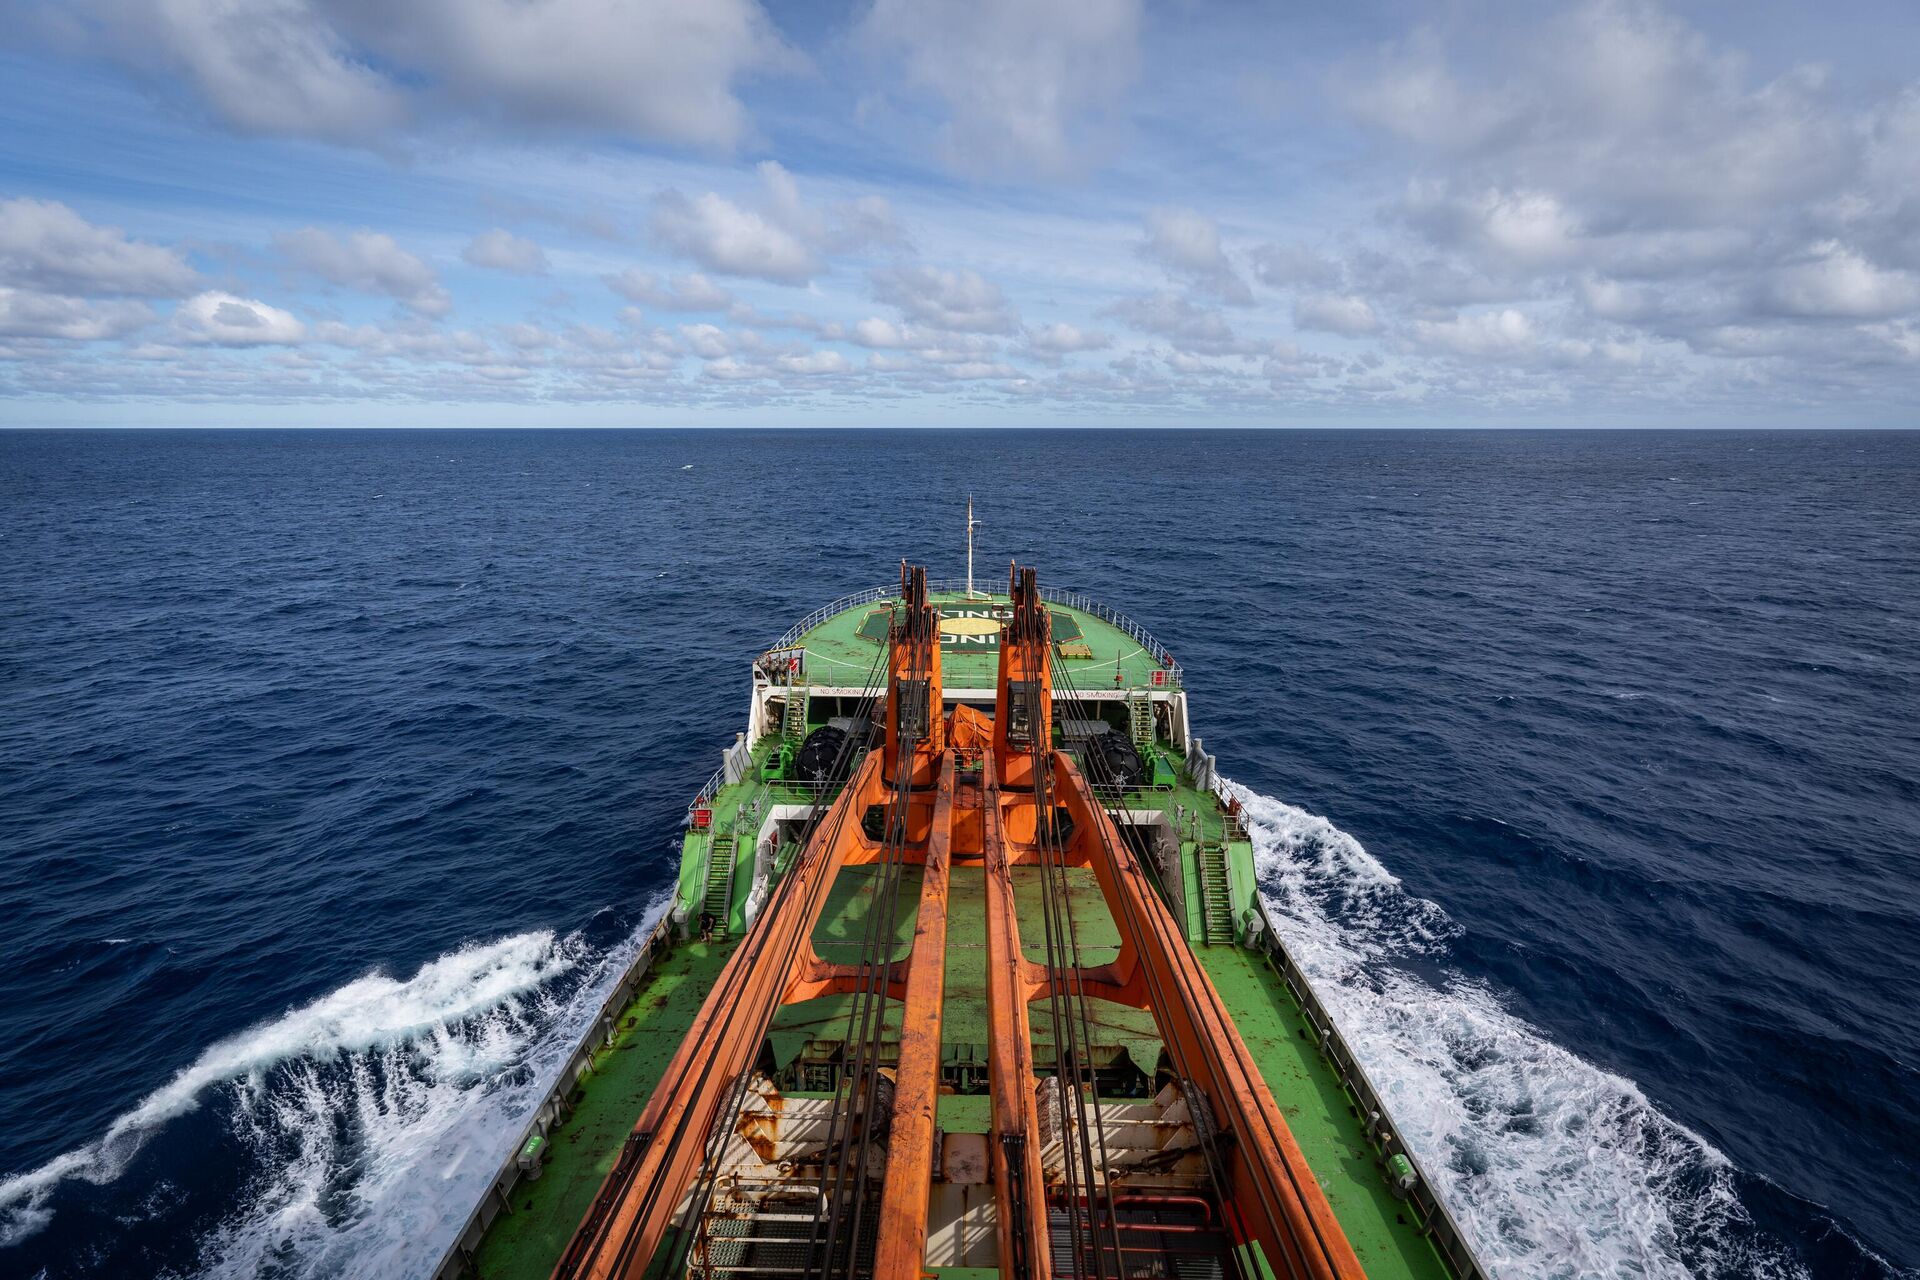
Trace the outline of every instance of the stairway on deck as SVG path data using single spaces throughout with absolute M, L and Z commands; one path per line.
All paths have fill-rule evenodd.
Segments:
M 1131 741 L 1144 759 L 1155 738 L 1155 729 L 1151 695 L 1142 689 L 1129 692 L 1126 703 Z
M 782 724 L 782 735 L 786 740 L 796 744 L 802 743 L 807 735 L 809 693 L 804 686 L 794 685 L 789 687 L 784 705 Z
M 716 937 L 724 937 L 728 932 L 734 880 L 737 840 L 732 832 L 716 832 L 711 836 L 703 912 L 710 914 L 716 923 L 714 931 Z
M 1232 916 L 1232 899 L 1225 843 L 1208 839 L 1202 843 L 1196 853 L 1200 884 L 1203 941 L 1210 944 L 1234 942 L 1235 934 Z

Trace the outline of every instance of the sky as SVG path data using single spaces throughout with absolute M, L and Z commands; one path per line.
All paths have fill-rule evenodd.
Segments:
M 1920 376 L 1920 7 L 1908 0 L 1357 3 L 923 0 L 778 5 L 719 0 L 0 0 L 0 425 L 480 425 L 1915 426 Z

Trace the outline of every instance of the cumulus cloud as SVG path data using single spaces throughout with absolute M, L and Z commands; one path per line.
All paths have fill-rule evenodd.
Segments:
M 1251 305 L 1253 293 L 1224 253 L 1217 223 L 1195 211 L 1181 208 L 1163 208 L 1150 211 L 1145 218 L 1145 239 L 1141 246 L 1142 255 L 1229 304 Z
M 1830 378 L 1836 363 L 1886 360 L 1890 347 L 1873 325 L 1907 322 L 1920 310 L 1920 216 L 1911 192 L 1920 145 L 1920 85 L 1879 97 L 1839 93 L 1824 68 L 1797 65 L 1766 78 L 1654 0 L 1585 0 L 1560 10 L 1517 9 L 1506 39 L 1491 38 L 1485 25 L 1461 26 L 1447 39 L 1428 31 L 1335 73 L 1332 90 L 1354 116 L 1404 145 L 1409 178 L 1376 225 L 1386 229 L 1323 269 L 1297 252 L 1257 251 L 1254 266 L 1267 283 L 1299 289 L 1294 305 L 1299 327 L 1343 330 L 1327 298 L 1364 296 L 1379 325 L 1417 349 L 1461 361 L 1507 362 L 1524 352 L 1585 368 L 1659 369 L 1644 356 L 1650 345 L 1749 365 L 1740 376 L 1756 387 L 1768 375 Z M 1632 350 L 1631 362 L 1604 355 Z
M 356 231 L 342 238 L 319 228 L 309 227 L 274 237 L 275 246 L 289 261 L 331 283 L 357 291 L 390 297 L 418 314 L 438 317 L 451 310 L 451 300 L 425 262 L 401 248 L 391 236 L 366 230 Z
M 441 114 L 512 131 L 574 129 L 698 146 L 731 147 L 750 127 L 734 81 L 752 71 L 793 61 L 755 0 L 707 0 L 691 5 L 669 0 L 417 0 L 397 6 L 364 0 L 78 0 L 113 56 L 143 73 L 186 87 L 226 124 L 241 131 L 376 144 L 397 128 Z
M 154 318 L 151 309 L 143 302 L 122 299 L 97 301 L 0 286 L 0 336 L 54 338 L 78 341 L 92 341 L 124 336 L 146 325 Z
M 503 229 L 493 228 L 478 235 L 463 249 L 462 258 L 471 265 L 513 274 L 530 275 L 546 274 L 550 264 L 542 247 L 532 240 L 517 236 Z
M 679 332 L 693 353 L 703 359 L 712 360 L 721 358 L 731 354 L 735 347 L 734 339 L 728 332 L 710 323 L 681 326 Z
M 877 349 L 897 349 L 913 345 L 916 340 L 911 328 L 882 318 L 870 317 L 857 322 L 849 333 L 849 340 L 861 346 Z
M 871 278 L 875 298 L 896 307 L 911 320 L 935 329 L 966 333 L 1007 333 L 1013 330 L 1017 322 L 999 287 L 970 269 L 944 269 L 922 264 L 901 264 L 874 271 Z
M 1850 319 L 1885 319 L 1920 307 L 1920 281 L 1907 272 L 1880 269 L 1838 241 L 1825 241 L 1815 245 L 1808 259 L 1779 268 L 1766 287 L 1766 302 L 1782 314 L 1803 317 Z
M 733 303 L 732 295 L 700 273 L 677 274 L 664 281 L 657 275 L 629 267 L 621 272 L 602 276 L 604 283 L 617 294 L 637 304 L 674 312 L 708 312 L 729 310 Z
M 0 201 L 0 282 L 49 293 L 94 296 L 177 297 L 191 290 L 199 279 L 177 250 L 130 240 L 122 229 L 89 223 L 62 202 L 19 197 Z
M 1100 331 L 1084 330 L 1063 322 L 1058 322 L 1027 333 L 1028 346 L 1037 352 L 1056 357 L 1071 353 L 1105 349 L 1111 345 L 1111 335 Z
M 1266 284 L 1280 288 L 1300 286 L 1331 290 L 1341 283 L 1343 273 L 1339 265 L 1327 256 L 1299 245 L 1267 244 L 1256 247 L 1252 253 L 1255 274 Z
M 1537 342 L 1533 324 L 1525 314 L 1515 309 L 1508 308 L 1500 310 L 1465 314 L 1444 321 L 1419 321 L 1412 330 L 1416 344 L 1430 349 L 1470 356 L 1510 356 L 1530 350 Z
M 173 339 L 184 343 L 234 347 L 296 344 L 306 337 L 306 327 L 291 313 L 256 300 L 246 299 L 221 291 L 207 291 L 185 300 L 177 306 L 170 320 L 169 331 Z
M 967 173 L 1055 178 L 1081 172 L 1118 115 L 1123 96 L 1137 75 L 1141 6 L 1138 0 L 875 0 L 860 29 L 869 46 L 898 65 L 908 90 L 929 95 L 946 109 L 941 149 L 950 165 Z
M 1378 332 L 1382 326 L 1366 299 L 1354 295 L 1314 294 L 1297 299 L 1293 311 L 1295 328 L 1328 332 L 1349 336 L 1360 336 Z
M 1109 307 L 1105 312 L 1139 332 L 1165 338 L 1176 351 L 1205 355 L 1249 354 L 1254 348 L 1237 334 L 1219 310 L 1200 307 L 1179 294 L 1163 291 L 1149 295 L 1125 298 Z
M 714 192 L 691 198 L 671 189 L 655 199 L 650 224 L 653 235 L 663 246 L 693 259 L 718 274 L 756 278 L 783 284 L 803 284 L 822 269 L 820 258 L 796 236 L 761 214 L 742 208 Z
M 841 353 L 829 350 L 781 356 L 776 359 L 776 366 L 783 372 L 810 377 L 843 375 L 851 372 L 853 367 L 850 361 Z
M 756 200 L 746 206 L 713 192 L 690 198 L 674 188 L 661 192 L 653 202 L 649 227 L 656 242 L 718 274 L 755 278 L 781 284 L 803 284 L 824 269 L 825 254 L 855 251 L 868 245 L 900 243 L 902 238 L 887 201 L 871 196 L 818 208 L 803 201 L 793 175 L 776 162 L 765 161 L 756 168 L 761 187 Z

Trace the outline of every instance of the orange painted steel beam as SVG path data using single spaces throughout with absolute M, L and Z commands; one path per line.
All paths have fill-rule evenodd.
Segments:
M 1037 741 L 1043 748 L 1050 746 L 1052 701 L 1050 616 L 1040 601 L 1034 570 L 1012 568 L 1009 587 L 1011 618 L 1003 624 L 999 650 L 996 701 L 993 733 L 994 753 L 1003 785 L 1011 790 L 1031 790 L 1033 783 L 1032 745 Z
M 881 860 L 888 842 L 866 836 L 860 819 L 875 804 L 893 805 L 900 795 L 894 780 L 899 748 L 912 741 L 902 784 L 933 779 L 941 754 L 938 612 L 927 603 L 924 571 L 903 569 L 904 607 L 892 624 L 888 732 L 886 746 L 869 754 L 822 821 L 771 903 L 738 944 L 629 1137 L 627 1152 L 609 1175 L 554 1273 L 556 1280 L 638 1280 L 646 1273 L 703 1166 L 712 1130 L 726 1097 L 742 1073 L 752 1069 L 774 1010 L 781 1004 L 852 988 L 861 970 L 824 963 L 809 943 L 834 879 L 846 866 Z M 903 685 L 925 681 L 927 721 L 919 733 L 900 734 Z M 909 790 L 903 835 L 905 845 L 926 841 L 932 832 L 933 806 L 913 799 Z M 888 965 L 887 995 L 904 995 L 914 971 Z M 893 852 L 907 862 L 919 860 L 897 842 Z
M 1260 1242 L 1276 1274 L 1324 1280 L 1360 1280 L 1365 1275 L 1316 1178 L 1213 984 L 1153 884 L 1070 758 L 1062 751 L 1052 756 L 1056 802 L 1065 804 L 1075 823 L 1074 842 L 1089 859 L 1110 910 L 1128 942 L 1117 968 L 1126 975 L 1119 984 L 1126 996 L 1158 994 L 1151 1006 L 1160 1032 L 1211 1105 L 1217 1125 L 1234 1139 L 1225 1147 L 1233 1185 L 1225 1214 Z
M 951 836 L 956 767 L 955 752 L 947 751 L 941 764 L 912 949 L 905 986 L 902 1027 L 873 1273 L 875 1280 L 919 1280 L 924 1268 L 940 1078 Z
M 637 1164 L 626 1177 L 617 1163 L 554 1272 L 555 1278 L 583 1277 L 587 1280 L 624 1280 L 644 1274 L 704 1160 L 709 1134 L 730 1085 L 753 1064 L 763 1038 L 761 1032 L 811 948 L 805 947 L 826 902 L 826 888 L 839 868 L 868 798 L 888 790 L 879 783 L 880 754 L 872 751 L 840 795 L 789 875 L 791 887 L 755 921 L 732 955 L 661 1079 L 668 1083 L 652 1095 L 628 1142 L 640 1150 Z
M 924 567 L 908 568 L 903 560 L 901 583 L 902 604 L 895 609 L 889 625 L 890 665 L 886 715 L 885 776 L 890 783 L 898 777 L 899 753 L 909 737 L 915 748 L 907 772 L 915 786 L 932 785 L 945 743 L 941 659 L 940 613 L 928 600 Z
M 987 920 L 987 967 L 994 1180 L 997 1194 L 1000 1269 L 1004 1280 L 1047 1280 L 1051 1272 L 1051 1247 L 1042 1168 L 1028 1006 L 1030 994 L 1022 951 L 994 757 L 990 754 L 983 759 L 985 896 Z

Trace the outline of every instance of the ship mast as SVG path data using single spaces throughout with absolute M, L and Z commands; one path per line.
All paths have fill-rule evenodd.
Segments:
M 966 527 L 968 555 L 967 588 L 967 598 L 974 598 L 977 594 L 974 588 L 974 533 L 978 525 L 973 516 L 973 498 L 969 492 L 967 510 L 967 522 Z

